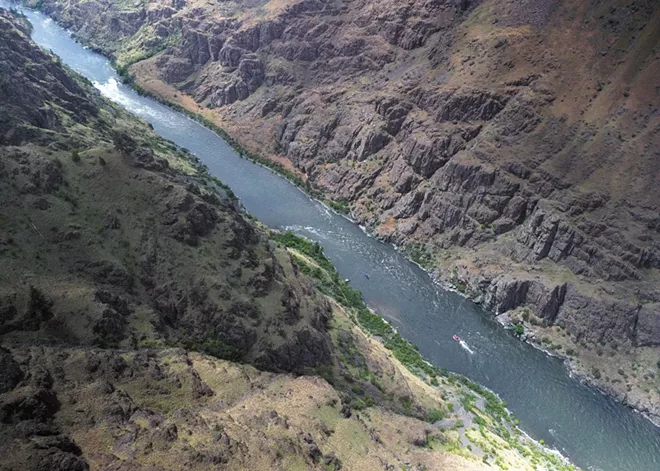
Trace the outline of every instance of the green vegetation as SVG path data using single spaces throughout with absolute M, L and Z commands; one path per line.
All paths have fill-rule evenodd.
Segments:
M 402 338 L 387 322 L 367 308 L 359 291 L 352 288 L 342 279 L 330 261 L 324 254 L 320 245 L 298 236 L 290 232 L 271 232 L 271 238 L 285 246 L 298 251 L 314 261 L 319 267 L 312 267 L 301 259 L 297 259 L 297 263 L 303 272 L 311 276 L 315 279 L 320 290 L 335 299 L 351 312 L 356 323 L 366 332 L 381 339 L 386 348 L 392 351 L 395 357 L 414 373 L 423 376 L 435 377 L 442 374 L 441 370 L 425 361 L 417 349 L 411 344 Z
M 271 232 L 270 236 L 272 239 L 288 248 L 292 248 L 306 255 L 315 261 L 323 269 L 331 272 L 336 271 L 329 259 L 324 255 L 322 247 L 317 243 L 296 235 L 289 231 L 284 232 Z
M 324 199 L 324 202 L 330 207 L 337 212 L 344 215 L 349 214 L 350 210 L 350 204 L 348 201 L 340 200 L 336 200 Z
M 190 350 L 202 352 L 220 359 L 238 362 L 242 356 L 239 350 L 217 338 L 207 338 L 202 341 L 194 340 L 184 340 L 180 342 L 180 347 Z
M 450 281 L 457 291 L 463 294 L 467 293 L 467 286 L 465 282 L 459 278 L 458 274 L 458 270 L 455 266 L 452 271 L 452 275 Z
M 414 262 L 418 264 L 424 268 L 429 268 L 433 266 L 434 259 L 432 251 L 426 244 L 418 243 L 413 243 L 406 246 L 406 252 Z
M 181 35 L 180 31 L 175 32 L 164 38 L 159 37 L 154 31 L 153 26 L 144 24 L 136 34 L 131 37 L 129 41 L 123 43 L 117 52 L 116 68 L 121 77 L 127 77 L 130 66 L 134 64 L 150 58 L 164 50 L 169 46 L 179 43 L 181 39 Z
M 439 409 L 433 409 L 428 412 L 428 413 L 426 418 L 427 422 L 432 423 L 432 424 L 445 418 L 445 413 L 443 410 Z
M 525 331 L 523 325 L 521 324 L 515 324 L 513 328 L 514 332 L 519 336 L 523 335 Z

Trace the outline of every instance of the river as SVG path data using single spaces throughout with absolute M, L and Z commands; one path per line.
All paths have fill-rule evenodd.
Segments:
M 369 236 L 356 225 L 310 198 L 290 183 L 267 169 L 241 158 L 217 135 L 185 116 L 151 99 L 140 96 L 121 83 L 108 60 L 76 43 L 65 30 L 39 12 L 23 10 L 34 27 L 32 36 L 36 43 L 60 56 L 63 62 L 92 81 L 102 94 L 153 125 L 156 132 L 193 152 L 209 169 L 210 173 L 230 185 L 248 211 L 270 227 L 285 228 L 319 242 L 342 276 L 351 280 L 351 285 L 361 290 L 368 305 L 397 328 L 404 338 L 418 345 L 421 353 L 434 364 L 464 375 L 496 392 L 520 421 L 520 427 L 537 440 L 542 439 L 585 470 L 620 471 L 660 471 L 660 429 L 633 411 L 571 377 L 566 367 L 559 361 L 518 340 L 496 323 L 493 316 L 462 296 L 435 286 L 426 273 L 389 246 Z M 453 333 L 465 339 L 472 353 L 452 340 Z M 8 0 L 0 0 L 0 7 L 8 8 Z

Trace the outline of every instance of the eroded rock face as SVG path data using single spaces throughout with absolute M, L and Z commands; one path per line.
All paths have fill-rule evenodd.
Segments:
M 0 140 L 0 145 L 17 145 L 30 140 L 46 140 L 44 134 L 39 132 L 39 128 L 58 130 L 62 131 L 62 113 L 76 122 L 83 123 L 98 112 L 79 84 L 58 65 L 43 50 L 33 48 L 24 40 L 29 34 L 27 26 L 20 22 L 13 22 L 4 17 L 0 23 L 0 33 L 6 41 L 5 47 L 0 47 L 0 74 L 4 77 L 0 97 L 5 113 L 0 119 L 0 125 L 3 130 Z M 43 176 L 48 189 L 58 184 L 55 174 L 57 170 L 45 168 Z M 57 112 L 46 104 L 55 101 L 59 103 L 61 112 Z M 18 61 L 23 61 L 26 66 L 18 70 L 12 66 Z
M 552 47 L 535 39 L 541 32 L 553 38 L 567 21 L 560 11 L 531 14 L 525 4 L 508 11 L 496 1 L 493 6 L 493 41 L 469 37 L 474 2 L 436 1 L 397 6 L 388 1 L 329 4 L 312 1 L 293 1 L 275 14 L 262 18 L 249 7 L 230 3 L 220 16 L 212 6 L 185 5 L 180 10 L 153 0 L 145 7 L 135 7 L 132 18 L 140 26 L 171 31 L 180 26 L 183 37 L 153 59 L 160 77 L 237 124 L 266 120 L 274 134 L 265 138 L 332 198 L 355 202 L 353 216 L 373 227 L 393 217 L 395 227 L 382 235 L 399 243 L 423 241 L 444 248 L 454 245 L 475 247 L 494 242 L 501 254 L 523 264 L 549 260 L 567 267 L 578 275 L 615 281 L 639 279 L 645 269 L 660 266 L 658 233 L 648 230 L 658 203 L 649 201 L 644 190 L 634 190 L 634 211 L 622 210 L 622 193 L 612 194 L 612 186 L 591 184 L 584 161 L 600 162 L 614 151 L 632 156 L 643 174 L 657 174 L 657 157 L 651 152 L 658 133 L 644 133 L 646 158 L 635 159 L 633 148 L 601 137 L 597 126 L 584 122 L 568 122 L 570 113 L 585 113 L 599 94 L 608 92 L 576 53 L 559 45 L 555 56 Z M 132 37 L 130 30 L 110 25 L 122 22 L 123 14 L 110 7 L 84 32 L 91 41 L 110 35 L 117 41 Z M 93 7 L 55 0 L 46 0 L 49 13 L 83 31 L 83 20 Z M 577 64 L 576 89 L 597 91 L 588 101 L 580 96 L 564 111 L 556 109 L 558 95 L 573 64 Z M 656 6 L 644 0 L 626 20 L 640 30 L 649 27 L 648 19 Z M 598 38 L 603 28 L 632 45 L 637 40 L 614 22 L 602 26 L 603 17 L 588 24 Z M 613 70 L 626 56 L 596 55 L 601 70 Z M 506 32 L 520 24 L 532 25 L 531 32 L 512 45 Z M 651 107 L 639 119 L 654 123 L 655 97 L 649 97 Z M 622 111 L 613 126 L 623 126 L 633 111 Z M 658 186 L 653 177 L 643 180 L 647 191 Z M 657 64 L 650 62 L 643 72 L 652 74 Z M 627 94 L 616 98 L 626 110 Z M 498 243 L 503 234 L 516 242 Z M 455 33 L 464 27 L 469 40 Z M 121 47 L 110 52 L 121 59 Z M 620 2 L 609 0 L 613 12 Z M 563 169 L 580 168 L 568 176 Z M 379 207 L 375 215 L 367 207 Z M 610 168 L 618 165 L 607 158 Z M 587 144 L 597 138 L 601 144 Z
M 498 314 L 526 307 L 542 321 L 544 326 L 562 326 L 576 343 L 592 346 L 614 345 L 625 349 L 637 346 L 648 347 L 658 346 L 659 340 L 657 304 L 651 303 L 642 306 L 603 292 L 601 297 L 584 293 L 571 282 L 552 283 L 532 273 L 511 275 L 499 273 L 489 265 L 490 260 L 484 259 L 480 265 L 477 258 L 477 266 L 456 264 L 451 272 L 436 270 L 433 275 L 438 281 L 461 285 L 464 292 Z
M 5 393 L 14 389 L 23 377 L 23 373 L 9 351 L 3 348 L 0 348 L 0 394 Z
M 657 304 L 650 304 L 652 305 L 643 306 L 639 309 L 636 327 L 636 336 L 637 344 L 641 346 L 646 346 L 655 347 L 660 346 L 660 306 Z

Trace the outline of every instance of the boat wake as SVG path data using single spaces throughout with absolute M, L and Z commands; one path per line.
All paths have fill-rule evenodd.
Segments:
M 473 354 L 474 354 L 474 352 L 468 345 L 464 340 L 460 340 L 459 343 L 463 349 L 465 349 L 468 353 Z

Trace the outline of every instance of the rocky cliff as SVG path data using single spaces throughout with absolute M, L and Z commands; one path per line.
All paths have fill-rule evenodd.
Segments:
M 208 176 L 191 156 L 155 135 L 149 126 L 106 102 L 84 79 L 69 72 L 55 57 L 32 44 L 26 20 L 0 9 L 0 222 L 0 470 L 233 470 L 349 469 L 480 470 L 496 463 L 514 469 L 572 470 L 576 469 L 521 434 L 497 397 L 466 379 L 429 367 L 412 347 L 388 331 L 397 343 L 389 347 L 366 335 L 355 316 L 370 318 L 371 326 L 389 327 L 366 310 L 358 294 L 344 284 L 318 245 L 287 235 L 273 236 L 244 215 L 228 187 Z M 339 288 L 353 303 L 340 303 L 327 294 Z
M 249 150 L 286 159 L 301 175 L 332 199 L 350 205 L 352 215 L 383 238 L 405 247 L 441 280 L 464 288 L 495 311 L 530 308 L 544 325 L 559 325 L 571 339 L 570 350 L 585 353 L 585 371 L 596 365 L 586 359 L 595 348 L 611 348 L 626 368 L 655 368 L 660 342 L 660 297 L 657 274 L 660 267 L 660 101 L 656 78 L 659 71 L 660 10 L 653 0 L 618 1 L 506 0 L 416 0 L 408 2 L 345 0 L 305 0 L 206 3 L 193 1 L 112 2 L 65 0 L 44 0 L 39 6 L 92 45 L 115 59 L 121 70 L 130 70 L 142 88 L 213 119 Z M 654 413 L 660 412 L 659 384 L 609 380 L 605 386 Z M 538 328 L 526 322 L 528 332 Z

